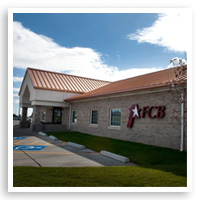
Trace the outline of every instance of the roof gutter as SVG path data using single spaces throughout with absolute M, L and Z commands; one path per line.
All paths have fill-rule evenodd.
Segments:
M 142 92 L 146 90 L 162 89 L 165 88 L 170 89 L 168 85 L 166 84 L 160 84 L 152 86 L 147 86 L 140 88 L 129 89 L 118 91 L 103 93 L 95 94 L 88 96 L 84 96 L 80 95 L 67 99 L 63 100 L 66 102 L 69 102 L 82 100 L 86 100 L 86 99 L 90 100 L 92 98 L 97 98 L 106 96 L 108 97 L 112 95 L 119 95 L 123 93 L 136 92 Z M 183 84 L 185 84 L 184 82 Z

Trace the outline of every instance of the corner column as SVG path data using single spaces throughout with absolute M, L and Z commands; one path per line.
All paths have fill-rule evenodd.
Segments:
M 40 114 L 41 110 L 40 106 L 34 106 L 33 109 L 33 119 L 31 127 L 32 131 L 35 132 L 42 131 L 43 129 L 43 125 L 40 120 Z
M 20 123 L 20 128 L 29 128 L 30 126 L 30 122 L 26 121 L 27 115 L 27 109 L 29 108 L 25 107 L 22 107 L 22 121 Z

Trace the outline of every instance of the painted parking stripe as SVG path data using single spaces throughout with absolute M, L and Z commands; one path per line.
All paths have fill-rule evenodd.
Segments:
M 61 152 L 27 152 L 30 154 L 59 154 L 74 155 L 101 155 L 101 154 L 97 152 L 91 153 L 75 153 L 69 152 L 71 153 Z M 14 152 L 15 154 L 22 153 L 24 152 L 17 151 Z
M 52 144 L 56 146 L 63 146 L 67 143 L 65 142 L 63 142 L 59 144 L 57 142 L 51 141 L 46 143 L 43 145 L 48 145 Z
M 35 141 L 31 143 L 28 145 L 32 145 L 37 143 L 39 141 Z
M 14 145 L 20 144 L 20 143 L 24 142 L 24 140 L 20 140 L 20 141 L 14 143 Z
M 49 145 L 53 143 L 53 141 L 50 141 L 44 144 L 45 145 Z
M 66 144 L 66 142 L 63 142 L 63 143 L 59 145 L 62 146 Z
M 22 140 L 28 137 L 13 137 L 13 140 Z
M 16 145 L 18 146 L 14 146 L 13 149 L 14 150 L 41 150 L 47 147 L 48 146 L 40 146 L 26 145 Z

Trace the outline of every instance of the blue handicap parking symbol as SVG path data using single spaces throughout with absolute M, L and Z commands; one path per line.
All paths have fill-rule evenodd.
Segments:
M 47 147 L 48 146 L 40 146 L 26 145 L 16 145 L 18 146 L 14 146 L 13 149 L 14 150 L 41 150 Z
M 26 138 L 27 137 L 13 137 L 14 140 L 22 140 Z

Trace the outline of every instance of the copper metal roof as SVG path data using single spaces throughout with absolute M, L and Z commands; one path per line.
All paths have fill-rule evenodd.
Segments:
M 42 70 L 30 68 L 28 68 L 26 73 L 29 73 L 34 88 L 37 89 L 51 90 L 60 91 L 64 91 L 82 94 L 96 89 L 106 85 L 110 83 L 111 82 L 99 80 L 71 75 L 61 73 L 53 72 Z
M 119 81 L 113 82 L 105 86 L 95 90 L 89 92 L 84 94 L 78 95 L 74 97 L 65 100 L 67 103 L 67 101 L 71 101 L 89 98 L 102 96 L 115 94 L 127 92 L 136 91 L 147 89 L 158 88 L 165 87 L 169 87 L 168 84 L 174 80 L 176 79 L 175 74 L 174 68 L 169 68 L 171 69 L 168 69 L 156 72 L 143 75 L 123 80 Z M 185 74 L 184 82 L 188 81 L 187 80 L 187 78 Z

